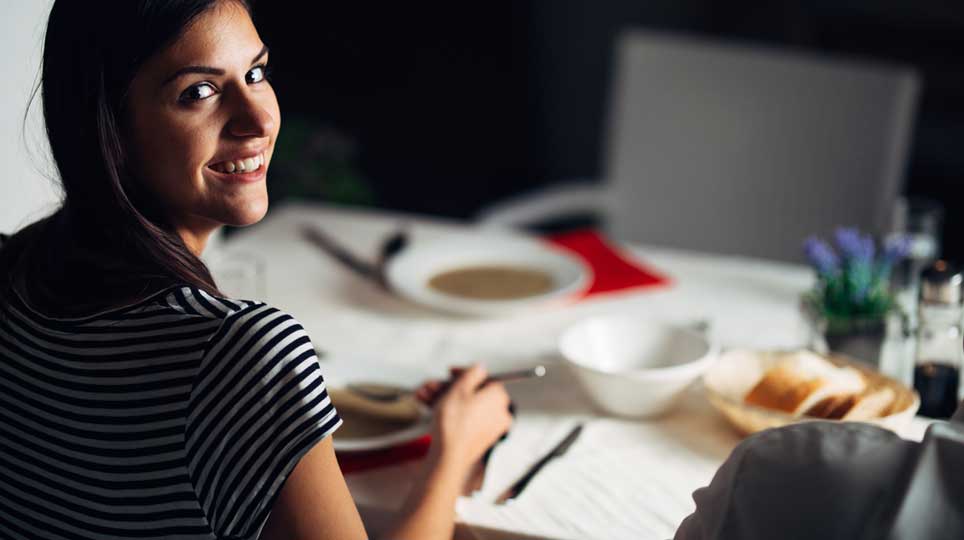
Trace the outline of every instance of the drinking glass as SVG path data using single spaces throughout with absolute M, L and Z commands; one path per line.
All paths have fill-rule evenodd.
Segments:
M 262 300 L 265 295 L 265 263 L 261 257 L 253 253 L 222 249 L 210 254 L 208 266 L 220 291 L 230 298 L 245 300 Z
M 941 230 L 944 212 L 942 204 L 929 199 L 912 197 L 899 199 L 894 212 L 891 234 L 907 236 L 910 240 L 910 247 L 908 255 L 894 270 L 893 283 L 900 306 L 911 319 L 911 329 L 916 328 L 917 299 L 919 292 L 921 271 L 940 257 Z

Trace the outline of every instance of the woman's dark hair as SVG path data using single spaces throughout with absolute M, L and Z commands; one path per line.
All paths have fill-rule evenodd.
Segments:
M 166 220 L 164 213 L 131 175 L 123 134 L 128 91 L 138 69 L 153 56 L 175 41 L 196 17 L 221 1 L 235 1 L 250 12 L 250 4 L 244 0 L 56 0 L 49 15 L 43 51 L 41 89 L 46 130 L 64 192 L 63 204 L 53 215 L 29 225 L 8 240 L 0 251 L 0 303 L 16 290 L 29 298 L 30 303 L 61 314 L 77 314 L 93 308 L 111 307 L 175 284 L 193 285 L 213 294 L 218 290 L 206 266 L 192 253 Z

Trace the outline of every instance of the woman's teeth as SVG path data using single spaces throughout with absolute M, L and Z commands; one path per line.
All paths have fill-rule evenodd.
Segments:
M 262 167 L 264 163 L 264 155 L 260 154 L 256 156 L 237 160 L 220 162 L 210 166 L 213 170 L 224 173 L 233 173 L 252 172 Z

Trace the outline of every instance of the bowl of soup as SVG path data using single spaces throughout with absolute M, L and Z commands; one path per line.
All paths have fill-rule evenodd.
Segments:
M 386 279 L 390 288 L 400 296 L 420 305 L 449 313 L 479 316 L 503 315 L 565 302 L 577 298 L 592 282 L 592 272 L 581 259 L 565 251 L 533 238 L 520 235 L 490 234 L 455 235 L 440 239 L 414 242 L 390 261 L 386 268 Z

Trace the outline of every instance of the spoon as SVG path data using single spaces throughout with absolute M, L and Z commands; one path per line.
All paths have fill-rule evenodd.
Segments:
M 345 388 L 365 398 L 380 402 L 389 402 L 396 401 L 410 395 L 414 394 L 415 390 L 399 386 L 370 383 L 350 383 Z M 538 365 L 531 368 L 516 370 L 493 374 L 486 378 L 483 384 L 494 382 L 506 382 L 532 378 L 540 378 L 545 376 L 546 368 L 542 365 Z M 450 384 L 445 382 L 442 391 Z

